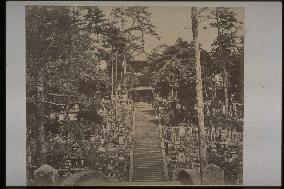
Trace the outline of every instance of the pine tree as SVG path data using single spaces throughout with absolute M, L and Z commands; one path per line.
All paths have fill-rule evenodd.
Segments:
M 229 107 L 229 97 L 230 99 L 228 88 L 229 90 L 229 81 L 230 77 L 229 72 L 232 62 L 231 58 L 236 50 L 238 26 L 239 23 L 236 18 L 236 14 L 228 8 L 223 8 L 218 7 L 213 13 L 214 17 L 214 22 L 210 26 L 217 28 L 217 37 L 212 46 L 212 53 L 211 51 L 212 56 L 215 60 L 217 67 L 219 71 L 223 76 L 223 83 L 224 93 L 225 115 L 228 115 Z

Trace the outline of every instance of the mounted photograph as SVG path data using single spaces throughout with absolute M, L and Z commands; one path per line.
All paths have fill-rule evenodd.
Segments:
M 85 186 L 182 185 L 243 185 L 243 134 L 246 130 L 244 123 L 244 56 L 245 26 L 245 7 L 146 6 L 69 6 L 25 5 L 26 72 L 26 186 Z

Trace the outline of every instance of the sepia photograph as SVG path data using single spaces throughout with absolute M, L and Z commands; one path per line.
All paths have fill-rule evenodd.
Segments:
M 26 181 L 28 186 L 69 186 L 122 185 L 243 185 L 243 133 L 245 132 L 244 117 L 244 47 L 245 7 L 211 7 L 137 6 L 55 6 L 26 5 L 25 10 L 26 62 Z

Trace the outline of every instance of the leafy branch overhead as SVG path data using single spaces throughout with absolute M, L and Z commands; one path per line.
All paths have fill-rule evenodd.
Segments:
M 110 87 L 108 82 L 102 82 L 102 78 L 109 80 L 110 76 L 108 72 L 102 72 L 98 67 L 102 60 L 106 61 L 109 70 L 111 61 L 113 61 L 113 54 L 118 51 L 118 64 L 122 64 L 122 57 L 125 56 L 128 60 L 133 56 L 133 53 L 141 51 L 144 35 L 149 35 L 158 36 L 155 31 L 155 27 L 151 22 L 151 13 L 148 12 L 146 7 L 114 8 L 111 13 L 114 17 L 113 19 L 107 17 L 104 12 L 97 7 L 90 7 L 86 6 L 78 7 L 35 6 L 34 6 L 27 6 L 26 16 L 27 42 L 27 62 L 29 62 L 27 69 L 28 99 L 33 99 L 34 94 L 34 88 L 40 77 L 47 87 L 46 89 L 54 90 L 54 86 L 62 93 L 86 93 L 87 96 L 99 91 L 101 95 L 105 95 Z M 82 89 L 81 85 L 88 86 L 88 90 Z M 38 74 L 38 68 L 42 68 L 42 74 Z

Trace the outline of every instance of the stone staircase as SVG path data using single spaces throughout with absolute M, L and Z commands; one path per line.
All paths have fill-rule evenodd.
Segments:
M 77 181 L 82 177 L 92 173 L 92 171 L 80 171 L 82 172 L 78 172 L 70 175 L 65 179 L 61 182 L 61 186 L 74 186 Z
M 166 181 L 162 151 L 160 135 L 159 134 L 159 126 L 154 122 L 155 116 L 153 112 L 149 114 L 149 107 L 138 107 L 136 114 L 136 124 L 134 145 L 133 156 L 133 173 L 132 182 L 162 182 Z

